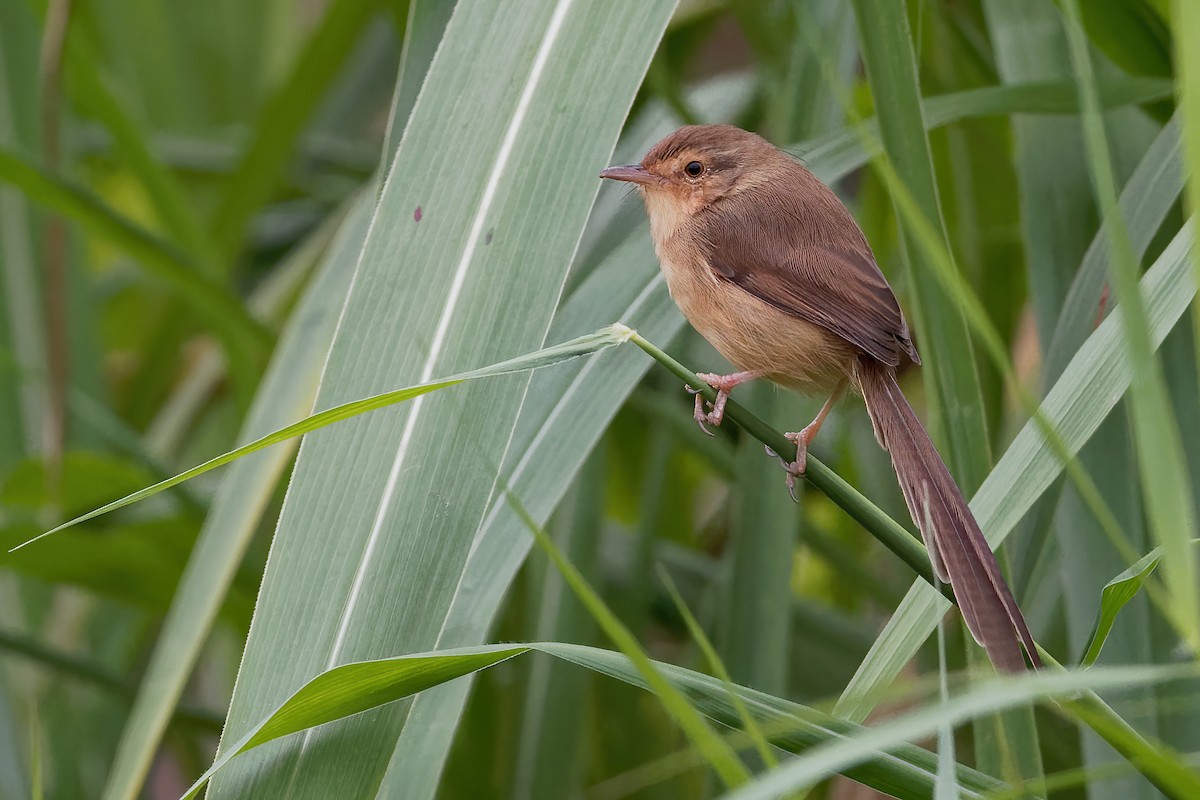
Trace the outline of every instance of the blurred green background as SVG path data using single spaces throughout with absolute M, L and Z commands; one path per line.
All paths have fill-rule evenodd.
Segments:
M 629 344 L 536 371 L 482 378 L 309 434 L 297 458 L 296 438 L 0 558 L 0 798 L 177 798 L 225 751 L 311 678 L 338 664 L 496 642 L 558 642 L 620 650 L 529 535 L 543 528 L 649 656 L 758 690 L 786 719 L 764 745 L 718 681 L 671 699 L 544 653 L 530 653 L 361 715 L 272 743 L 233 760 L 210 791 L 216 797 L 713 798 L 820 744 L 862 736 L 858 727 L 789 738 L 803 706 L 848 724 L 932 714 L 929 730 L 896 761 L 868 741 L 850 763 L 813 760 L 813 774 L 786 782 L 786 796 L 1145 798 L 1199 796 L 1200 710 L 1195 658 L 1200 636 L 1194 500 L 1200 480 L 1200 410 L 1191 248 L 1189 164 L 1200 164 L 1200 18 L 1193 0 L 479 0 L 0 0 L 0 542 L 5 548 L 324 408 L 488 365 L 623 321 L 696 372 L 726 368 L 666 299 L 638 198 L 595 177 L 606 164 L 635 161 L 661 136 L 685 122 L 731 122 L 759 132 L 801 159 L 849 204 L 914 325 L 926 366 L 904 382 L 990 537 L 1039 642 L 1064 665 L 1130 666 L 1103 686 L 1109 712 L 1035 699 L 1062 691 L 1032 684 L 1005 713 L 952 716 L 937 690 L 969 692 L 988 667 L 953 614 L 931 637 L 945 603 L 838 502 L 806 485 L 797 507 L 759 441 L 729 422 L 711 440 L 696 428 L 681 380 Z M 812 452 L 876 505 L 878 525 L 912 523 L 857 398 L 836 409 Z M 822 402 L 756 384 L 733 395 L 777 430 L 798 430 Z M 726 767 L 696 725 L 741 753 Z M 717 722 L 680 722 L 688 702 Z

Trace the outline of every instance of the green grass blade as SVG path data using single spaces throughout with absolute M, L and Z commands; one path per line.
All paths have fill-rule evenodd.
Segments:
M 1121 219 L 1125 220 L 1134 252 L 1139 259 L 1144 256 L 1154 236 L 1177 201 L 1184 184 L 1179 119 L 1167 123 L 1151 145 L 1122 191 L 1119 203 Z M 1045 355 L 1045 375 L 1048 382 L 1056 381 L 1072 358 L 1096 327 L 1096 321 L 1101 315 L 1101 300 L 1109 275 L 1111 249 L 1107 233 L 1102 230 L 1093 239 L 1077 271 L 1063 304 Z
M 946 455 L 948 465 L 964 491 L 969 494 L 981 484 L 990 466 L 989 444 L 984 415 L 983 401 L 967 324 L 952 298 L 931 271 L 922 267 L 923 251 L 910 236 L 902 236 L 907 272 L 914 296 L 913 320 L 926 365 L 922 372 L 928 390 L 928 417 Z M 856 0 L 855 5 L 865 65 L 876 107 L 884 149 L 901 182 L 909 189 L 922 216 L 936 225 L 944 245 L 948 249 L 923 114 L 906 8 L 901 4 Z
M 1088 638 L 1089 643 L 1079 665 L 1084 667 L 1091 666 L 1097 659 L 1111 631 L 1117 615 L 1124 606 L 1135 597 L 1157 566 L 1162 556 L 1162 547 L 1153 550 L 1107 583 L 1101 591 L 1101 600 L 1091 634 Z
M 528 499 L 529 513 L 541 523 L 548 519 L 581 465 L 649 364 L 631 348 L 611 348 L 586 361 L 573 362 L 534 375 L 502 473 L 514 492 Z M 550 335 L 552 339 L 578 334 L 615 317 L 660 338 L 671 338 L 683 324 L 654 265 L 649 237 L 643 233 L 617 248 L 559 308 Z M 476 645 L 486 640 L 492 621 L 532 544 L 521 520 L 502 498 L 495 498 L 481 525 L 435 643 L 438 649 Z M 394 754 L 382 790 L 416 798 L 433 798 L 455 727 L 447 722 L 460 716 L 470 686 L 464 681 L 427 692 L 416 699 Z
M 528 647 L 518 646 L 481 648 L 472 653 L 442 654 L 347 664 L 321 674 L 303 686 L 267 718 L 235 743 L 227 745 L 214 763 L 183 795 L 184 800 L 197 796 L 213 777 L 238 755 L 279 738 L 390 703 L 444 682 L 496 664 L 526 652 Z
M 407 9 L 399 74 L 386 136 L 385 151 L 387 155 L 385 167 L 390 166 L 392 156 L 396 151 L 404 132 L 410 111 L 415 103 L 431 62 L 456 3 L 436 0 L 406 0 Z
M 1176 0 L 1171 4 L 1172 10 L 1171 24 L 1176 46 L 1178 99 L 1184 121 L 1184 137 L 1189 179 L 1188 186 L 1189 207 L 1193 210 L 1200 208 L 1200 148 L 1200 54 L 1192 45 L 1200 31 L 1200 9 L 1185 0 Z M 1200 254 L 1196 254 L 1196 269 L 1200 274 Z
M 1158 683 L 1194 674 L 1194 668 L 1164 667 L 1128 667 L 1055 674 L 1040 672 L 990 680 L 944 702 L 912 712 L 869 729 L 858 735 L 815 749 L 756 779 L 746 787 L 723 795 L 725 800 L 764 800 L 806 787 L 899 743 L 934 735 L 940 727 L 959 724 L 981 716 L 1045 699 L 1065 698 L 1069 700 L 1083 691 L 1114 691 Z M 1178 763 L 1167 787 L 1174 798 L 1189 797 L 1200 785 L 1200 778 Z
M 1092 45 L 1124 70 L 1132 74 L 1147 75 L 1171 75 L 1172 57 L 1170 43 L 1170 33 L 1164 20 L 1154 8 L 1153 4 L 1159 4 L 1165 17 L 1165 4 L 1159 0 L 1128 0 L 1121 3 L 1089 3 L 1081 7 L 1080 21 Z
M 1098 617 L 1094 602 L 1102 580 L 1135 559 L 1147 545 L 1124 542 L 1124 547 L 1096 540 L 1095 523 L 1076 492 L 1068 491 L 1062 499 L 1054 525 L 1024 525 L 1019 535 L 1030 528 L 1034 529 L 1019 576 L 1034 575 L 1039 540 L 1054 531 L 1062 550 L 1061 567 L 1056 563 L 1044 570 L 1047 596 L 1061 596 L 1068 625 L 1071 653 L 1083 653 L 1097 641 L 1093 629 Z M 1177 201 L 1183 182 L 1178 119 L 1169 121 L 1149 147 L 1123 189 L 1120 200 L 1121 218 L 1128 221 L 1130 239 L 1140 259 L 1160 226 Z M 1108 279 L 1109 245 L 1105 230 L 1095 236 L 1074 278 L 1044 357 L 1044 386 L 1053 384 L 1100 319 Z M 1143 527 L 1143 516 L 1136 485 L 1125 470 L 1111 470 L 1112 463 L 1133 463 L 1125 415 L 1113 415 L 1080 453 L 1082 466 L 1096 479 L 1122 530 L 1137 534 Z M 1160 659 L 1152 645 L 1153 615 L 1146 605 L 1124 611 L 1124 621 L 1108 645 L 1111 663 L 1154 663 Z M 1090 791 L 1097 796 L 1125 800 L 1135 792 L 1145 796 L 1154 790 L 1133 773 L 1120 783 L 1094 778 Z M 1094 735 L 1084 734 L 1081 745 L 1085 763 L 1091 770 L 1113 762 L 1112 750 Z M 1126 696 L 1117 711 L 1129 710 L 1141 724 L 1154 723 L 1144 711 L 1154 694 L 1147 690 L 1145 694 Z M 1188 749 L 1186 741 L 1168 734 L 1162 723 L 1171 716 L 1159 714 L 1157 730 L 1167 743 L 1179 749 Z M 1045 509 L 1059 502 L 1059 493 L 1053 486 L 1038 502 Z M 1046 516 L 1041 509 L 1034 509 L 1030 517 Z M 1151 601 L 1160 602 L 1161 592 L 1150 594 Z
M 510 796 L 515 800 L 527 800 L 579 792 L 585 779 L 587 730 L 576 714 L 562 712 L 577 705 L 588 693 L 590 675 L 573 669 L 542 653 L 531 656 L 525 687 Z M 551 521 L 554 540 L 588 586 L 601 575 L 599 546 L 604 525 L 605 461 L 603 452 L 595 452 L 585 464 L 571 490 Z M 527 627 L 538 640 L 573 641 L 588 645 L 597 637 L 596 627 L 585 606 L 574 596 L 562 575 L 547 561 L 531 564 L 532 592 Z
M 273 431 L 235 449 L 228 451 L 192 468 L 72 519 L 13 548 L 13 552 L 60 531 L 145 499 L 214 469 L 274 445 L 371 411 L 406 402 L 431 392 L 477 379 L 511 374 L 553 365 L 563 361 L 587 355 L 627 340 L 632 331 L 621 325 L 616 325 L 591 335 L 582 337 L 481 368 L 339 405 Z
M 40 451 L 48 402 L 45 382 L 30 378 L 44 371 L 47 360 L 37 250 L 32 218 L 26 199 L 14 188 L 0 187 L 0 304 L 0 376 L 0 413 L 5 414 L 0 426 L 0 468 L 8 467 L 23 455 Z M 36 32 L 30 10 L 22 5 L 7 4 L 0 8 L 0 147 L 32 151 L 37 104 L 37 88 L 20 77 L 37 69 Z
M 1200 50 L 1193 45 L 1200 35 L 1200 6 L 1187 0 L 1176 0 L 1172 5 L 1171 25 L 1175 43 L 1175 56 L 1177 65 L 1180 115 L 1182 119 L 1182 133 L 1185 168 L 1182 172 L 1188 176 L 1186 188 L 1186 206 L 1193 215 L 1200 209 Z M 1197 371 L 1200 372 L 1200 300 L 1196 300 L 1192 308 L 1193 354 L 1197 361 Z M 1200 283 L 1200 248 L 1192 252 L 1193 269 L 1197 282 Z
M 1166 125 L 1147 150 L 1122 191 L 1120 202 L 1121 219 L 1127 220 L 1130 239 L 1138 257 L 1143 257 L 1155 234 L 1176 202 L 1183 185 L 1181 146 L 1177 118 Z M 1045 385 L 1052 385 L 1111 305 L 1105 297 L 1109 271 L 1110 249 L 1106 232 L 1102 230 L 1093 239 L 1075 275 L 1060 312 L 1053 336 L 1045 350 L 1043 374 Z M 1126 432 L 1122 420 L 1115 419 L 1108 424 L 1116 426 L 1115 434 L 1104 438 L 1116 440 L 1085 450 L 1082 456 L 1086 470 L 1101 481 L 1114 480 L 1125 481 L 1125 474 L 1103 469 L 1104 459 L 1133 457 L 1096 452 L 1100 447 L 1106 450 L 1121 448 L 1128 453 Z M 1110 488 L 1104 495 L 1122 503 L 1113 510 L 1121 513 L 1119 525 L 1124 529 L 1140 528 L 1141 510 L 1134 491 L 1126 490 L 1116 495 Z M 1040 540 L 1049 533 L 1045 526 L 1036 526 L 1017 576 L 1027 577 L 1032 574 Z M 1059 528 L 1061 544 L 1069 548 L 1074 544 L 1089 554 L 1096 554 L 1090 534 L 1085 532 L 1081 541 L 1075 543 L 1069 534 L 1074 530 L 1068 525 Z M 1123 551 L 1140 552 L 1145 547 L 1116 546 L 1113 554 L 1122 564 L 1133 560 Z M 1089 593 L 1079 610 L 1085 616 L 1074 619 L 1085 627 L 1090 623 L 1090 597 Z M 1058 502 L 1058 492 L 1052 489 L 1038 503 L 1044 507 Z M 1065 501 L 1075 509 L 1082 505 L 1079 499 L 1069 493 Z M 1068 582 L 1073 590 L 1078 582 Z M 1093 524 L 1085 515 L 1086 526 Z M 1047 516 L 1036 510 L 1034 516 Z M 1063 513 L 1074 514 L 1073 510 L 1065 509 Z M 1086 630 L 1076 630 L 1082 636 Z
M 1089 243 L 1092 220 L 1091 198 L 1082 146 L 1082 137 L 1077 116 L 1033 116 L 1021 114 L 1013 117 L 1014 159 L 1020 191 L 1022 235 L 1031 300 L 1041 340 L 1050 341 L 1074 274 Z M 1006 83 L 1025 81 L 1059 81 L 1059 87 L 1078 97 L 1072 84 L 1070 66 L 1064 55 L 1066 43 L 1055 6 L 1035 0 L 988 0 L 984 4 L 1000 73 Z
M 729 693 L 730 700 L 737 712 L 742 729 L 750 736 L 763 763 L 769 768 L 774 768 L 778 762 L 763 731 L 749 711 L 735 688 L 733 679 L 723 663 L 715 648 L 686 604 L 667 572 L 660 564 L 658 571 L 659 578 L 666 587 L 676 609 L 683 619 L 692 638 L 703 654 L 706 662 L 716 677 L 724 683 Z
M 105 790 L 105 799 L 132 798 L 140 788 L 163 731 L 164 714 L 177 702 L 214 619 L 219 602 L 245 552 L 256 524 L 282 469 L 292 460 L 293 449 L 281 447 L 271 453 L 234 466 L 224 479 L 213 504 L 148 665 L 141 690 L 129 717 Z M 272 429 L 311 410 L 321 371 L 367 229 L 378 189 L 374 180 L 339 224 L 337 234 L 324 256 L 324 265 L 292 314 L 249 413 L 244 438 Z M 385 151 L 384 168 L 389 164 L 410 113 L 416 92 L 404 96 L 398 87 L 388 128 L 398 132 Z M 401 75 L 420 86 L 433 54 L 408 51 L 402 56 Z
M 21 756 L 25 745 L 19 741 L 20 733 L 26 730 L 18 717 L 18 713 L 4 691 L 0 695 L 0 795 L 15 798 L 37 796 L 30 790 L 28 777 Z
M 840 772 L 901 798 L 929 798 L 935 778 L 936 755 L 906 744 L 945 725 L 954 725 L 992 711 L 1035 700 L 1060 697 L 1070 701 L 1082 691 L 1122 689 L 1195 675 L 1194 667 L 1097 668 L 1079 672 L 992 679 L 942 703 L 923 708 L 875 728 L 862 728 L 832 719 L 819 712 L 754 690 L 736 687 L 742 702 L 761 722 L 775 744 L 803 755 L 747 785 L 743 796 L 757 797 L 772 788 L 793 789 Z M 189 797 L 235 756 L 277 738 L 377 707 L 536 649 L 638 686 L 647 685 L 641 668 L 619 653 L 557 642 L 484 646 L 417 654 L 338 666 L 316 677 L 301 688 L 230 748 L 188 792 Z M 672 691 L 685 693 L 711 718 L 736 725 L 737 712 L 722 681 L 672 665 L 653 662 L 649 666 L 669 683 Z M 956 776 L 966 797 L 978 797 L 1001 786 L 997 781 L 960 766 Z M 1184 792 L 1195 785 L 1196 777 L 1180 769 L 1172 786 Z
M 739 686 L 737 690 L 743 704 L 759 721 L 764 732 L 775 746 L 796 754 L 805 753 L 818 746 L 857 735 L 867 729 L 829 717 L 823 712 L 765 693 Z M 847 776 L 890 796 L 912 800 L 926 800 L 933 796 L 937 770 L 937 756 L 922 748 L 905 744 L 874 753 L 870 758 L 845 772 Z M 657 668 L 689 697 L 704 714 L 731 727 L 739 726 L 738 711 L 730 700 L 726 684 L 718 679 L 673 665 L 656 664 Z M 561 643 L 541 643 L 538 647 L 559 657 L 634 685 L 647 688 L 637 672 L 619 653 Z M 1004 785 L 1000 781 L 959 764 L 956 771 L 964 799 L 982 797 Z

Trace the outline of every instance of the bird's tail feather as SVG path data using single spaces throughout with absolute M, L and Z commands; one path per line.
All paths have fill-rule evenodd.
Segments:
M 889 452 L 908 508 L 924 539 L 936 574 L 953 587 L 964 621 L 978 643 L 983 646 L 997 669 L 1011 672 L 1025 669 L 1022 645 L 1034 666 L 1041 666 L 1033 638 L 989 546 L 962 495 L 920 421 L 902 393 L 891 369 L 860 361 L 856 377 L 879 442 Z

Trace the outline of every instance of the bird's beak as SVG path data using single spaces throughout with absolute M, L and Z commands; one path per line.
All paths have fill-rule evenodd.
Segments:
M 634 183 L 641 185 L 648 185 L 658 183 L 658 177 L 650 173 L 640 164 L 616 166 L 605 169 L 600 174 L 601 178 Z

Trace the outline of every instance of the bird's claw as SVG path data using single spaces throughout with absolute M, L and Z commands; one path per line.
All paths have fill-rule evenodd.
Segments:
M 784 435 L 796 445 L 797 451 L 796 460 L 792 462 L 787 462 L 768 445 L 764 446 L 767 454 L 771 457 L 778 458 L 785 471 L 785 482 L 792 500 L 798 503 L 798 497 L 796 493 L 796 479 L 803 476 L 806 472 L 807 460 L 807 442 L 804 433 L 788 433 Z
M 694 418 L 702 431 L 709 436 L 714 436 L 713 432 L 709 430 L 708 425 L 718 427 L 722 424 L 725 403 L 728 395 L 725 390 L 718 390 L 716 400 L 709 404 L 698 390 L 686 385 L 685 389 L 695 395 Z M 706 411 L 706 404 L 712 408 Z M 706 379 L 713 376 L 700 376 Z
M 796 477 L 790 472 L 786 472 L 785 483 L 788 489 L 790 496 L 794 503 L 799 503 L 796 491 Z
M 711 436 L 716 435 L 706 426 L 710 424 L 715 426 L 719 426 L 721 422 L 721 417 L 715 409 L 711 412 L 705 411 L 705 401 L 702 395 L 696 393 L 695 400 L 694 418 L 700 428 L 706 435 Z

